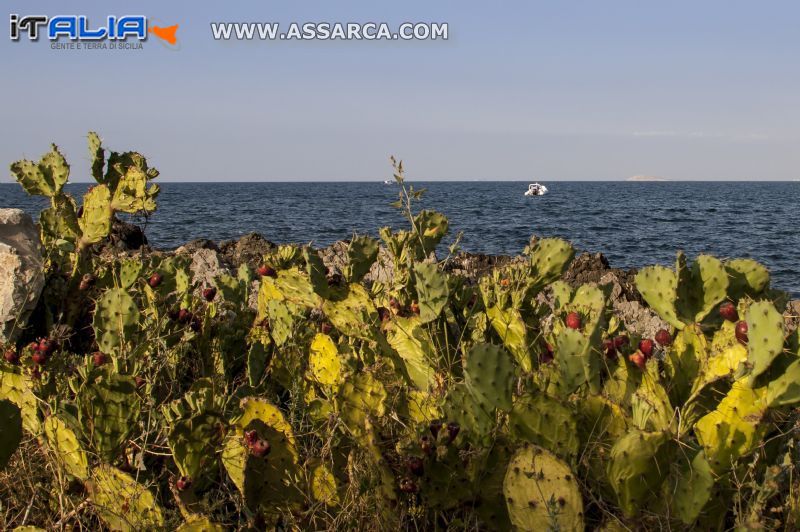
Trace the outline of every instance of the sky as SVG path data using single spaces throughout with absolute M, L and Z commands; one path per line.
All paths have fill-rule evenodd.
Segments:
M 179 24 L 176 50 L 151 37 L 141 50 L 51 50 L 48 42 L 0 40 L 0 59 L 5 70 L 0 88 L 0 159 L 6 165 L 22 157 L 37 158 L 55 141 L 73 166 L 72 181 L 90 181 L 85 132 L 96 129 L 110 149 L 141 151 L 166 181 L 269 181 L 382 180 L 390 177 L 389 155 L 403 159 L 410 178 L 424 180 L 619 180 L 639 174 L 677 180 L 792 180 L 800 178 L 800 1 L 687 0 L 586 0 L 479 2 L 447 0 L 398 2 L 309 0 L 216 2 L 162 1 L 104 1 L 63 2 L 6 0 L 9 15 L 84 15 L 101 22 L 108 14 L 145 14 L 153 25 Z M 389 22 L 448 22 L 448 41 L 282 41 L 222 42 L 212 39 L 210 22 Z M 7 172 L 1 172 L 0 183 L 12 180 Z

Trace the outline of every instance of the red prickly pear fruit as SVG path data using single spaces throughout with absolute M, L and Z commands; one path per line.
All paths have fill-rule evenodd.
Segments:
M 631 354 L 628 358 L 630 362 L 634 364 L 642 370 L 646 370 L 646 366 L 647 358 L 641 351 L 637 351 Z
M 414 314 L 419 315 L 420 313 L 420 309 L 419 304 L 415 301 L 413 301 L 410 305 L 410 312 Z
M 390 319 L 391 315 L 390 311 L 387 308 L 383 307 L 378 307 L 377 310 L 378 315 L 381 322 L 384 322 Z
M 330 334 L 333 328 L 331 324 L 328 322 L 323 322 L 321 325 L 321 332 L 326 335 Z
M 258 434 L 256 430 L 249 430 L 251 431 L 246 431 L 244 434 L 245 443 L 246 443 L 248 447 L 252 445 L 259 438 Z
M 4 352 L 4 358 L 7 363 L 13 364 L 17 364 L 19 361 L 19 356 L 17 352 L 13 349 L 9 349 Z
M 182 322 L 180 323 L 185 323 L 191 320 L 193 316 L 191 312 L 189 310 L 181 308 L 178 312 L 177 317 L 177 321 Z
M 34 363 L 38 365 L 43 365 L 47 363 L 48 358 L 47 354 L 41 351 L 35 351 L 32 355 L 32 359 Z
M 202 293 L 203 298 L 208 302 L 210 302 L 214 300 L 216 296 L 218 290 L 214 287 L 208 287 L 203 290 Z
M 148 280 L 148 285 L 152 288 L 156 288 L 161 285 L 161 284 L 163 280 L 163 276 L 157 272 L 153 272 L 155 273 L 152 273 Z
M 36 380 L 40 380 L 41 378 L 41 372 L 38 366 L 36 368 L 35 366 L 31 372 L 31 377 Z
M 503 287 L 507 287 L 511 284 L 510 283 L 509 279 L 505 278 L 504 278 L 500 280 L 500 285 Z
M 274 268 L 268 265 L 262 264 L 257 268 L 257 274 L 261 277 L 270 277 L 274 278 L 277 277 L 277 273 Z
M 442 427 L 442 422 L 440 421 L 432 421 L 429 426 L 429 429 L 433 437 L 433 438 L 437 438 L 440 431 Z
M 56 349 L 56 345 L 55 341 L 45 338 L 39 340 L 38 351 L 48 356 Z
M 398 314 L 400 312 L 401 306 L 399 302 L 396 298 L 392 297 L 389 300 L 389 306 L 392 311 L 394 314 Z
M 146 380 L 144 378 L 140 376 L 136 376 L 135 379 L 135 384 L 137 389 L 141 388 L 146 384 Z
M 613 340 L 608 339 L 603 341 L 603 349 L 606 357 L 610 359 L 615 359 L 617 356 L 617 352 Z
M 614 346 L 616 350 L 620 350 L 624 346 L 628 345 L 629 341 L 628 337 L 624 335 L 621 335 L 614 338 Z
M 544 341 L 544 351 L 539 355 L 539 359 L 540 363 L 545 364 L 552 362 L 554 359 L 554 351 L 552 345 Z
M 89 273 L 83 275 L 79 285 L 79 290 L 84 291 L 88 290 L 95 284 L 96 280 L 95 276 Z
M 582 324 L 581 316 L 576 312 L 571 312 L 567 314 L 565 319 L 565 323 L 567 327 L 572 329 L 577 330 L 581 328 Z
M 747 345 L 748 341 L 748 325 L 746 321 L 737 321 L 735 328 L 735 336 L 738 341 L 743 345 Z
M 252 455 L 258 458 L 262 458 L 268 455 L 271 450 L 271 446 L 267 440 L 261 438 L 257 438 L 253 443 L 249 445 L 249 450 Z
M 407 478 L 404 478 L 400 480 L 399 486 L 400 490 L 404 493 L 412 494 L 418 492 L 418 487 L 416 483 L 412 480 Z
M 423 452 L 428 456 L 432 455 L 433 451 L 433 443 L 430 437 L 424 434 L 420 439 L 420 446 Z
M 39 351 L 39 346 L 38 342 L 31 342 L 28 346 L 28 347 L 32 352 L 36 352 Z
M 94 366 L 98 367 L 104 365 L 108 361 L 107 357 L 103 352 L 97 351 L 92 354 L 92 359 Z
M 719 308 L 719 313 L 722 318 L 728 321 L 733 322 L 737 322 L 739 319 L 737 309 L 733 302 L 727 301 L 721 304 Z
M 414 456 L 409 457 L 406 464 L 409 471 L 413 474 L 417 476 L 422 476 L 424 473 L 424 462 L 422 458 Z
M 447 433 L 448 437 L 448 443 L 452 443 L 456 438 L 460 431 L 460 426 L 455 422 L 448 422 L 446 426 Z
M 669 331 L 664 329 L 660 329 L 655 335 L 655 339 L 658 344 L 663 346 L 667 346 L 671 345 L 673 340 L 672 336 Z
M 202 327 L 202 322 L 200 318 L 198 316 L 192 315 L 191 319 L 190 320 L 190 324 L 189 324 L 192 331 L 196 332 L 200 332 Z
M 192 484 L 192 480 L 188 477 L 182 476 L 177 479 L 175 483 L 175 487 L 180 491 L 184 491 L 190 488 Z
M 653 349 L 654 345 L 652 339 L 642 339 L 639 343 L 638 347 L 640 351 L 644 354 L 646 358 L 650 358 L 653 353 Z

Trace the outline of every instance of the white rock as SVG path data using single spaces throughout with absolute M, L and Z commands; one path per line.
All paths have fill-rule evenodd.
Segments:
M 27 319 L 36 305 L 44 284 L 43 260 L 38 230 L 30 216 L 20 209 L 0 209 L 0 342 L 4 343 L 13 342 L 27 324 Z

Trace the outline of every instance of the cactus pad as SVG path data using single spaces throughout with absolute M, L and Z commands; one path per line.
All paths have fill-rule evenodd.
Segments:
M 375 239 L 362 235 L 353 237 L 350 242 L 347 249 L 347 258 L 348 260 L 343 273 L 348 282 L 353 283 L 359 283 L 369 271 L 372 265 L 377 258 L 379 247 L 378 243 Z
M 435 320 L 439 315 L 447 304 L 449 296 L 449 292 L 446 275 L 440 271 L 436 263 L 416 263 L 414 267 L 415 287 L 418 297 L 420 312 L 420 320 L 425 323 Z
M 672 454 L 669 434 L 662 432 L 648 432 L 633 430 L 618 440 L 612 447 L 607 468 L 608 479 L 617 496 L 621 508 L 628 515 L 635 515 L 643 508 L 647 500 L 658 494 L 658 490 L 666 476 Z
M 21 184 L 28 194 L 52 197 L 59 195 L 69 176 L 70 168 L 57 146 L 53 144 L 50 151 L 42 156 L 38 164 L 28 160 L 17 161 L 11 165 L 11 171 L 17 180 Z
M 748 362 L 750 366 L 750 382 L 766 370 L 772 362 L 783 350 L 784 338 L 784 323 L 783 316 L 777 311 L 772 303 L 768 301 L 761 301 L 753 303 L 748 309 L 746 316 L 748 328 Z
M 539 289 L 556 280 L 562 275 L 569 265 L 575 253 L 573 246 L 569 242 L 556 238 L 545 238 L 539 240 L 529 249 L 530 263 L 533 269 L 532 275 L 535 281 L 535 286 Z
M 22 438 L 22 417 L 19 407 L 10 401 L 3 398 L 0 402 L 0 425 L 3 429 L 0 433 L 0 472 L 4 469 L 13 454 L 16 450 Z
M 559 400 L 541 393 L 527 394 L 515 401 L 509 416 L 509 427 L 512 434 L 521 440 L 536 444 L 570 462 L 576 459 L 580 444 L 578 436 L 576 419 L 571 410 Z
M 140 312 L 133 299 L 126 290 L 115 288 L 106 291 L 96 304 L 93 322 L 93 326 L 97 343 L 101 351 L 105 353 L 120 353 L 126 342 L 131 340 L 139 321 Z
M 357 284 L 351 284 L 345 299 L 334 301 L 324 301 L 322 310 L 334 326 L 345 335 L 366 340 L 372 340 L 374 336 L 373 325 L 378 322 L 377 311 L 365 288 Z
M 490 412 L 497 408 L 510 411 L 513 386 L 515 381 L 515 374 L 510 355 L 503 348 L 490 344 L 475 344 L 465 357 L 464 370 L 467 388 L 475 400 L 482 409 Z
M 529 445 L 517 451 L 509 462 L 503 485 L 503 492 L 512 524 L 519 530 L 534 532 L 545 530 L 584 530 L 583 503 L 579 487 L 572 470 L 554 455 L 539 447 Z
M 44 432 L 49 446 L 55 453 L 60 464 L 69 475 L 83 481 L 89 479 L 89 469 L 87 457 L 75 433 L 60 419 L 53 414 L 45 419 L 44 424 Z
M 436 358 L 436 351 L 430 333 L 421 324 L 420 317 L 413 316 L 408 318 L 397 317 L 393 320 L 387 332 L 387 339 L 392 348 L 398 353 L 413 384 L 421 391 L 427 391 L 433 381 L 435 369 L 432 365 Z
M 161 508 L 152 493 L 143 485 L 137 482 L 129 475 L 111 466 L 103 464 L 92 470 L 92 478 L 88 484 L 91 501 L 97 513 L 110 529 L 120 531 L 130 531 L 160 529 L 164 529 L 164 520 Z
M 314 338 L 309 349 L 309 357 L 308 378 L 324 387 L 330 387 L 336 389 L 342 377 L 341 373 L 342 369 L 338 351 L 336 345 L 328 335 L 321 333 L 317 333 Z
M 729 277 L 728 295 L 735 301 L 745 296 L 753 298 L 761 294 L 769 287 L 770 275 L 767 269 L 759 263 L 751 259 L 737 259 L 726 261 L 724 265 Z
M 677 296 L 677 278 L 674 272 L 665 267 L 656 265 L 643 268 L 636 274 L 635 279 L 636 287 L 650 307 L 656 311 L 662 319 L 680 330 L 684 327 L 684 323 L 678 319 L 675 304 Z

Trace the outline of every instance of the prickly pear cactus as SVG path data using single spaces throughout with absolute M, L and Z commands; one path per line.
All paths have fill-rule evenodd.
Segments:
M 509 427 L 513 435 L 520 440 L 530 442 L 542 447 L 571 463 L 576 459 L 580 444 L 576 420 L 572 410 L 559 400 L 539 392 L 523 396 L 516 400 L 509 415 Z
M 728 295 L 734 300 L 738 300 L 745 296 L 752 298 L 759 296 L 769 287 L 770 277 L 768 270 L 758 262 L 751 259 L 735 259 L 724 262 L 724 266 L 728 275 L 729 280 Z
M 124 350 L 125 342 L 131 340 L 134 333 L 137 329 L 140 313 L 136 303 L 126 290 L 118 288 L 113 288 L 106 291 L 96 304 L 93 325 L 96 340 L 100 350 L 106 353 L 121 354 Z
M 527 334 L 527 328 L 520 311 L 514 308 L 503 309 L 498 306 L 486 307 L 486 313 L 490 323 L 504 345 L 514 356 L 523 371 L 528 372 L 532 370 L 533 365 L 529 348 Z
M 336 480 L 333 474 L 327 466 L 323 463 L 319 463 L 311 470 L 311 479 L 309 483 L 314 500 L 322 503 L 329 507 L 336 507 L 340 504 L 337 488 Z
M 124 531 L 152 530 L 164 528 L 164 520 L 163 513 L 152 492 L 129 475 L 109 465 L 104 464 L 93 469 L 91 479 L 88 483 L 90 499 L 98 515 L 111 530 Z
M 311 380 L 322 386 L 337 389 L 342 377 L 342 369 L 338 351 L 336 345 L 328 335 L 321 333 L 315 335 L 309 349 L 309 364 L 307 376 Z
M 690 525 L 696 521 L 710 499 L 717 480 L 716 476 L 711 469 L 702 450 L 695 454 L 691 461 L 687 461 L 678 474 L 674 487 L 670 491 L 672 495 L 671 505 L 675 514 L 679 517 L 684 524 Z
M 176 529 L 176 532 L 224 532 L 228 529 L 223 525 L 211 522 L 208 518 L 197 516 L 195 516 L 184 523 Z
M 574 474 L 568 465 L 549 452 L 537 446 L 529 445 L 517 451 L 509 463 L 503 485 L 503 490 L 511 522 L 518 530 L 534 532 L 546 530 L 584 530 L 582 497 Z
M 387 331 L 387 339 L 391 347 L 398 353 L 413 384 L 421 391 L 426 391 L 434 383 L 435 369 L 434 364 L 437 358 L 436 350 L 430 334 L 421 323 L 420 317 L 414 316 L 407 318 L 398 317 L 393 320 Z
M 496 422 L 496 414 L 491 410 L 481 406 L 470 392 L 465 383 L 460 383 L 451 387 L 445 399 L 444 410 L 447 419 L 455 422 L 460 426 L 465 438 L 477 443 L 484 443 L 486 439 Z
M 617 496 L 620 508 L 628 515 L 632 516 L 638 513 L 650 499 L 655 498 L 666 476 L 673 451 L 669 434 L 664 432 L 647 432 L 639 430 L 633 430 L 615 442 L 611 450 L 607 470 L 608 479 Z
M 33 383 L 29 377 L 15 369 L 10 371 L 0 370 L 0 400 L 7 400 L 15 404 L 20 410 L 24 429 L 34 435 L 39 433 L 41 424 L 38 415 L 37 399 L 33 389 Z
M 274 504 L 280 502 L 290 505 L 302 499 L 302 473 L 299 466 L 294 434 L 290 426 L 279 409 L 265 400 L 256 398 L 245 398 L 241 404 L 241 414 L 233 421 L 231 430 L 227 434 L 222 455 L 222 463 L 231 479 L 245 498 L 248 506 L 252 509 L 260 508 L 269 513 L 279 510 Z M 255 430 L 255 435 L 269 444 L 269 453 L 264 456 L 258 456 L 249 448 L 246 436 Z
M 374 331 L 373 324 L 378 324 L 378 316 L 377 311 L 365 288 L 358 284 L 350 284 L 347 294 L 343 299 L 334 301 L 324 301 L 323 306 L 323 312 L 333 325 L 337 329 L 345 335 L 366 340 L 374 340 Z
M 587 383 L 594 384 L 599 378 L 599 354 L 594 351 L 593 344 L 590 337 L 578 330 L 565 328 L 560 331 L 555 342 L 555 356 L 560 372 L 560 377 L 558 385 L 561 395 L 568 395 L 573 392 L 579 387 Z
M 353 238 L 350 242 L 347 249 L 347 258 L 348 260 L 343 272 L 346 280 L 351 283 L 359 283 L 369 271 L 372 265 L 377 258 L 379 247 L 378 242 L 374 239 L 368 236 L 360 235 Z
M 119 266 L 119 277 L 121 286 L 123 289 L 127 289 L 131 288 L 140 276 L 143 268 L 142 260 L 138 259 L 120 259 Z
M 44 422 L 44 431 L 48 445 L 54 452 L 60 464 L 69 475 L 83 481 L 89 479 L 89 469 L 87 456 L 79 440 L 74 431 L 55 415 L 49 415 Z
M 738 459 L 748 454 L 757 447 L 767 428 L 762 420 L 766 411 L 766 388 L 753 389 L 740 381 L 736 381 L 729 392 L 721 401 L 716 409 L 699 419 L 695 425 L 694 430 L 698 440 L 705 450 L 705 455 L 714 472 L 722 472 L 732 467 Z
M 800 360 L 795 360 L 786 369 L 783 373 L 767 385 L 767 395 L 766 400 L 769 407 L 772 408 L 783 406 L 796 405 L 800 400 Z
M 449 292 L 446 275 L 440 271 L 436 263 L 415 263 L 414 268 L 415 288 L 417 293 L 420 312 L 419 317 L 422 323 L 427 323 L 436 319 L 441 313 L 448 301 L 449 296 Z
M 117 457 L 121 447 L 127 440 L 132 431 L 136 428 L 141 408 L 141 402 L 136 392 L 136 386 L 133 378 L 116 374 L 100 375 L 95 381 L 86 383 L 79 390 L 76 401 L 79 409 L 78 421 L 84 431 L 86 439 L 92 443 L 96 452 L 104 459 L 110 461 Z
M 22 417 L 19 407 L 10 401 L 4 399 L 0 401 L 0 425 L 3 429 L 0 433 L 0 471 L 4 469 L 13 454 L 16 450 L 22 438 Z
M 777 311 L 772 303 L 768 301 L 760 301 L 752 304 L 747 310 L 746 319 L 748 327 L 748 364 L 750 368 L 750 379 L 751 383 L 769 367 L 772 362 L 783 350 L 784 338 L 784 323 L 783 316 Z
M 385 405 L 387 394 L 385 389 L 381 382 L 368 372 L 360 372 L 344 382 L 340 388 L 337 400 L 337 409 L 345 425 L 357 440 L 365 435 L 366 422 L 370 417 L 377 418 L 382 417 L 385 412 Z
M 684 323 L 678 319 L 675 303 L 677 296 L 677 277 L 674 272 L 664 266 L 656 265 L 643 268 L 635 275 L 636 287 L 650 307 L 658 313 L 660 317 L 679 330 L 684 327 Z
M 434 211 L 426 210 L 422 210 L 414 219 L 413 227 L 415 228 L 421 249 L 418 258 L 427 258 L 436 248 L 448 231 L 449 225 L 448 219 L 442 214 Z
M 69 178 L 70 167 L 56 145 L 52 143 L 50 152 L 43 155 L 38 163 L 28 160 L 22 160 L 11 164 L 11 171 L 17 180 L 23 187 L 28 194 L 46 196 L 52 198 L 60 194 L 63 187 Z
M 474 345 L 465 357 L 464 365 L 465 383 L 467 388 L 481 409 L 491 412 L 495 409 L 510 410 L 511 406 L 512 391 L 515 380 L 514 367 L 509 354 L 501 347 L 485 343 Z
M 105 185 L 99 185 L 94 187 L 85 194 L 84 198 L 82 215 L 78 219 L 78 223 L 81 233 L 79 244 L 81 248 L 98 243 L 109 235 L 111 228 L 112 217 L 111 204 L 111 193 Z
M 544 286 L 557 280 L 566 270 L 573 258 L 575 253 L 573 246 L 569 242 L 556 238 L 545 238 L 537 241 L 527 250 L 530 257 L 530 263 L 533 269 L 533 277 L 536 289 L 541 290 Z

